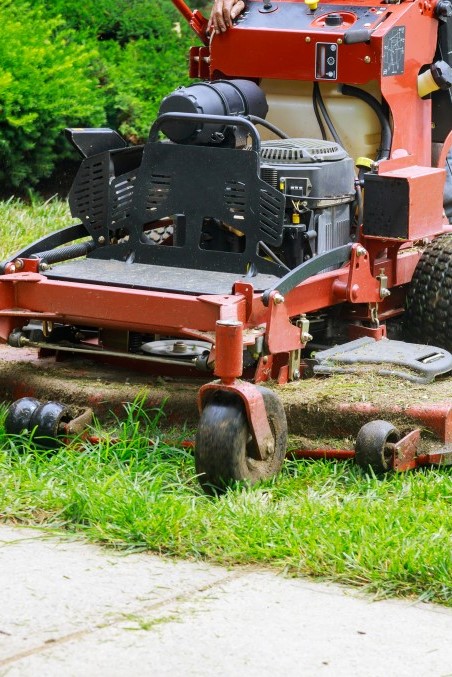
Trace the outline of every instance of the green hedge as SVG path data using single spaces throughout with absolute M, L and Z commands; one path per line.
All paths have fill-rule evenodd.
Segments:
M 132 40 L 143 38 L 150 39 L 163 37 L 169 39 L 168 31 L 174 22 L 180 19 L 180 15 L 169 0 L 42 0 L 48 12 L 63 17 L 68 25 L 79 31 L 87 31 L 103 40 L 114 40 L 124 44 Z
M 197 40 L 169 0 L 35 0 L 31 3 L 24 0 L 0 0 L 0 177 L 3 193 L 10 188 L 31 186 L 51 173 L 56 163 L 66 157 L 69 151 L 62 132 L 66 126 L 95 126 L 107 124 L 121 132 L 128 140 L 139 142 L 145 138 L 163 97 L 175 87 L 188 81 L 187 57 L 189 46 Z
M 94 64 L 98 58 L 94 42 L 83 49 L 76 41 L 74 32 L 67 29 L 61 20 L 47 17 L 39 7 L 35 8 L 20 0 L 0 2 L 0 180 L 3 187 L 35 183 L 39 178 L 49 175 L 57 158 L 68 152 L 62 141 L 62 130 L 66 125 L 103 124 L 105 119 L 105 97 L 97 85 Z
M 121 47 L 116 42 L 102 48 L 107 77 L 107 83 L 105 89 L 107 97 L 107 114 L 110 124 L 129 140 L 138 142 L 147 137 L 152 122 L 156 117 L 162 98 L 177 86 L 188 82 L 187 69 L 185 54 L 181 54 L 179 46 L 167 47 L 159 52 L 154 44 L 151 49 L 149 40 L 139 39 Z
M 96 40 L 100 56 L 102 74 L 101 81 L 106 98 L 105 104 L 108 123 L 131 141 L 142 141 L 147 135 L 150 126 L 157 113 L 161 99 L 175 87 L 188 82 L 188 53 L 190 45 L 196 42 L 196 37 L 169 0 L 70 0 L 41 0 L 49 13 L 61 15 L 68 24 L 76 30 L 83 41 Z M 210 1 L 196 2 L 189 0 L 188 4 L 193 8 L 197 6 L 207 14 Z

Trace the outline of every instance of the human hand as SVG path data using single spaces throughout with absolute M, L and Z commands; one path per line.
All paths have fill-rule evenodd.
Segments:
M 232 26 L 232 20 L 236 18 L 245 7 L 245 3 L 244 0 L 215 0 L 211 12 L 207 27 L 208 32 L 214 30 L 215 33 L 225 32 L 229 28 Z

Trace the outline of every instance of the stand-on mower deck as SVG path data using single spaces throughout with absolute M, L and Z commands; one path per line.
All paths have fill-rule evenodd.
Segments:
M 316 372 L 327 373 L 363 361 L 376 361 L 414 380 L 429 380 L 452 369 L 452 231 L 444 211 L 445 164 L 452 142 L 451 66 L 452 4 L 449 0 L 371 4 L 290 0 L 250 1 L 227 34 L 206 37 L 206 20 L 180 0 L 172 0 L 204 44 L 190 51 L 190 75 L 202 81 L 167 95 L 145 145 L 131 146 L 110 129 L 71 129 L 67 134 L 84 158 L 69 195 L 70 211 L 80 222 L 31 244 L 2 264 L 0 284 L 0 338 L 14 347 L 34 346 L 42 351 L 124 360 L 174 374 L 213 373 L 218 379 L 204 384 L 199 391 L 200 422 L 195 447 L 196 466 L 206 491 L 240 479 L 254 481 L 278 473 L 285 455 L 287 427 L 283 406 L 274 391 L 259 385 L 271 379 L 284 383 Z M 356 448 L 357 462 L 378 472 L 399 466 L 400 453 L 411 460 L 403 467 L 415 467 L 417 432 L 400 441 L 393 425 L 375 420 L 360 431 Z M 23 398 L 12 405 L 6 421 L 9 432 L 37 428 L 38 436 L 53 438 L 70 424 L 64 405 Z M 423 344 L 415 346 L 386 338 L 386 324 L 404 313 L 405 336 Z M 446 451 L 430 460 L 444 463 L 451 454 Z

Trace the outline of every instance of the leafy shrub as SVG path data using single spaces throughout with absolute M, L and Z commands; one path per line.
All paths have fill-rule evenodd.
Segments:
M 85 47 L 77 43 L 74 32 L 66 28 L 61 19 L 47 17 L 40 7 L 32 7 L 22 0 L 0 0 L 0 180 L 3 185 L 20 186 L 26 184 L 34 184 L 42 177 L 49 175 L 53 168 L 56 158 L 67 152 L 63 142 L 63 130 L 65 126 L 98 125 L 104 123 L 104 92 L 99 89 L 92 65 L 98 56 L 95 41 Z
M 105 89 L 107 118 L 110 125 L 121 132 L 130 141 L 141 141 L 147 136 L 150 125 L 155 117 L 162 98 L 177 86 L 188 82 L 188 49 L 196 39 L 191 30 L 169 0 L 84 0 L 42 0 L 47 11 L 60 14 L 81 35 L 86 33 L 97 38 L 102 65 L 102 84 Z
M 191 30 L 169 0 L 16 0 L 0 0 L 0 179 L 3 188 L 31 186 L 51 173 L 56 162 L 68 156 L 69 148 L 62 135 L 65 126 L 98 126 L 106 123 L 118 130 L 130 141 L 142 141 L 147 135 L 162 98 L 177 86 L 188 81 L 187 58 L 189 47 L 196 40 Z M 196 3 L 201 8 L 205 1 Z
M 180 15 L 169 0 L 83 0 L 42 0 L 48 12 L 63 16 L 66 22 L 75 29 L 84 31 L 87 27 L 101 39 L 112 39 L 123 44 L 131 40 L 142 38 L 156 38 L 167 35 L 168 26 L 181 19 Z M 203 0 L 196 2 L 188 0 L 189 7 L 206 10 L 210 4 L 209 0 Z
M 167 41 L 139 39 L 128 43 L 122 47 L 115 41 L 101 47 L 106 73 L 107 114 L 109 122 L 129 140 L 139 142 L 146 138 L 151 124 L 155 118 L 162 98 L 177 86 L 188 83 L 188 67 L 187 63 L 188 43 L 176 35 L 173 39 L 172 35 Z

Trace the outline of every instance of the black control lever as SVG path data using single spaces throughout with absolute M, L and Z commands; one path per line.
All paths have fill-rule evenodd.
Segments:
M 263 8 L 258 11 L 262 13 L 267 12 L 273 12 L 276 8 L 277 10 L 277 6 L 272 4 L 271 0 L 263 0 Z
M 366 29 L 352 29 L 347 30 L 344 34 L 344 44 L 352 44 L 365 43 L 370 41 L 371 36 L 371 32 Z

